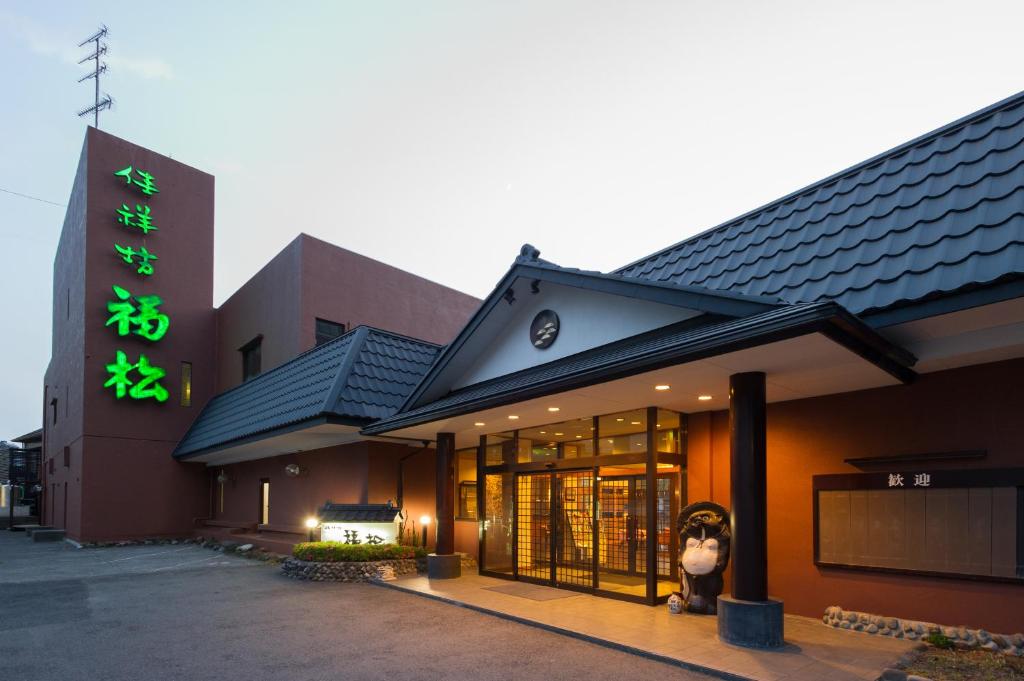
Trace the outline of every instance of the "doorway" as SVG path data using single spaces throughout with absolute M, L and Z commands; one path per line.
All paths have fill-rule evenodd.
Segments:
M 513 547 L 514 576 L 521 580 L 569 589 L 609 592 L 609 595 L 643 597 L 646 593 L 648 566 L 647 523 L 647 481 L 644 475 L 599 476 L 595 469 L 535 473 L 517 473 L 515 477 Z M 656 576 L 660 580 L 675 580 L 677 575 L 676 554 L 678 550 L 670 522 L 677 512 L 678 473 L 657 475 Z
M 260 480 L 260 497 L 258 521 L 260 525 L 265 525 L 269 524 L 270 514 L 270 480 L 265 478 Z

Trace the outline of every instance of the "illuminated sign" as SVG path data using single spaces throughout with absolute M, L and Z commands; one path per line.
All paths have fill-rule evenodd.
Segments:
M 336 541 L 348 544 L 371 544 L 398 543 L 397 538 L 398 527 L 397 522 L 326 522 L 321 524 L 321 541 Z
M 158 310 L 164 301 L 157 295 L 135 295 L 121 286 L 113 285 L 112 289 L 116 299 L 107 302 L 107 312 L 111 315 L 105 323 L 105 327 L 113 327 L 119 337 L 136 336 L 153 343 L 162 339 L 170 327 L 170 318 Z M 126 397 L 137 400 L 153 399 L 160 403 L 168 400 L 168 391 L 158 382 L 167 375 L 164 369 L 152 364 L 146 355 L 139 353 L 137 361 L 130 361 L 127 351 L 117 349 L 114 362 L 105 365 L 109 377 L 102 387 L 113 389 L 117 400 Z M 157 229 L 150 205 L 135 203 L 133 212 L 127 203 L 123 202 L 116 211 L 117 222 L 127 228 L 141 231 L 144 238 Z M 124 246 L 115 242 L 114 249 L 120 259 L 135 268 L 135 273 L 147 278 L 155 272 L 153 262 L 159 258 L 144 246 Z M 113 174 L 124 179 L 127 186 L 137 188 L 144 195 L 150 197 L 160 192 L 151 174 L 129 165 Z

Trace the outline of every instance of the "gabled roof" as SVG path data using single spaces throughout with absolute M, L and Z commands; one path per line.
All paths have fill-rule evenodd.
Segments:
M 538 366 L 460 389 L 431 402 L 402 412 L 364 428 L 362 433 L 379 434 L 489 408 L 610 381 L 618 378 L 812 333 L 822 333 L 905 383 L 912 381 L 916 375 L 910 367 L 917 361 L 914 356 L 889 342 L 837 304 L 829 302 L 787 305 L 754 315 L 710 324 L 689 320 Z
M 698 286 L 738 293 L 777 296 L 791 303 L 831 300 L 860 315 L 1022 277 L 1024 268 L 1024 99 L 1023 92 L 877 156 L 769 204 L 617 270 L 623 277 Z
M 309 420 L 326 418 L 336 423 L 357 426 L 394 414 L 436 358 L 440 346 L 367 326 L 361 326 L 338 338 L 305 352 L 294 359 L 213 398 L 204 408 L 174 452 L 174 457 L 185 458 L 244 439 L 277 431 Z
M 765 312 L 784 304 L 781 300 L 773 297 L 712 290 L 697 286 L 682 285 L 671 282 L 659 282 L 563 267 L 539 258 L 539 250 L 525 243 L 511 267 L 452 342 L 444 347 L 437 360 L 420 384 L 409 396 L 402 408 L 406 410 L 417 404 L 439 378 L 451 359 L 459 352 L 485 319 L 505 298 L 513 284 L 520 279 L 536 282 L 547 282 L 695 310 L 717 318 L 734 318 Z

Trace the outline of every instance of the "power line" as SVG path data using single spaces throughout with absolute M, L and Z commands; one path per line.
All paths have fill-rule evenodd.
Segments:
M 59 207 L 66 207 L 66 204 L 62 204 L 37 197 L 6 189 L 0 187 L 0 192 L 2 192 L 21 197 L 37 201 Z

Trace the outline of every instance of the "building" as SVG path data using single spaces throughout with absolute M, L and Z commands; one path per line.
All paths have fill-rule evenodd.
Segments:
M 205 405 L 217 394 L 232 388 L 247 390 L 245 380 L 261 387 L 285 362 L 362 324 L 442 343 L 452 338 L 479 302 L 475 298 L 302 234 L 217 309 L 213 304 L 213 225 L 214 177 L 98 130 L 88 128 L 54 264 L 53 348 L 45 379 L 43 519 L 78 541 L 95 541 L 189 534 L 206 519 L 218 518 L 213 504 L 216 472 L 203 465 L 185 465 L 171 456 Z M 317 493 L 342 494 L 344 483 Z M 255 521 L 255 497 L 244 520 Z
M 765 643 L 778 633 L 780 610 L 818 617 L 827 605 L 1008 632 L 1018 629 L 1024 574 L 1024 390 L 1024 110 L 1021 93 L 608 274 L 555 265 L 527 244 L 484 302 L 468 301 L 446 338 L 314 306 L 283 327 L 306 325 L 296 345 L 266 348 L 274 368 L 255 376 L 248 350 L 259 336 L 259 302 L 195 309 L 196 328 L 218 328 L 216 353 L 207 341 L 155 363 L 205 362 L 189 415 L 160 426 L 160 442 L 124 452 L 149 466 L 130 480 L 182 480 L 156 504 L 169 522 L 154 524 L 150 511 L 134 512 L 134 526 L 79 512 L 71 534 L 174 531 L 200 518 L 209 531 L 235 532 L 282 547 L 302 537 L 304 518 L 322 508 L 400 505 L 411 520 L 428 514 L 435 575 L 458 573 L 456 551 L 476 555 L 481 573 L 652 604 L 663 601 L 678 583 L 676 517 L 685 504 L 710 499 L 731 512 L 732 555 L 719 617 L 720 634 L 743 643 Z M 88 398 L 104 411 L 120 407 L 103 384 L 103 361 L 86 352 Z M 88 334 L 110 334 L 103 324 L 110 285 L 90 289 Z M 346 333 L 314 347 L 315 319 L 322 314 Z M 130 149 L 119 140 L 94 181 L 106 181 Z M 759 623 L 744 641 L 730 626 L 737 616 Z M 253 281 L 272 288 L 283 254 Z M 159 406 L 148 403 L 138 417 L 155 429 Z M 47 395 L 59 398 L 63 383 L 47 378 Z M 47 437 L 48 470 L 60 446 Z M 60 496 L 60 481 L 47 479 L 51 495 Z M 139 497 L 130 497 L 119 508 L 137 508 Z M 75 364 L 55 359 L 50 371 Z

